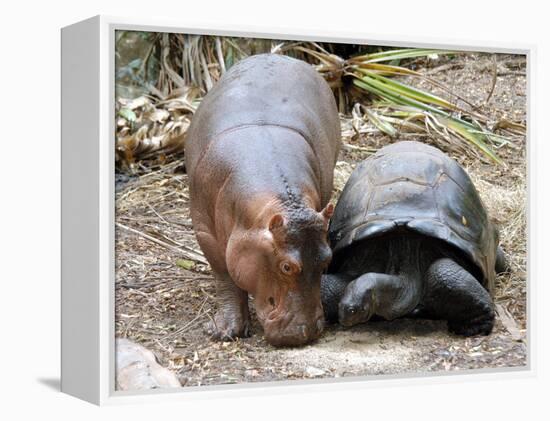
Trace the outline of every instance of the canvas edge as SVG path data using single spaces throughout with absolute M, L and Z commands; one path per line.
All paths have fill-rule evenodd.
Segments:
M 61 391 L 90 402 L 100 403 L 99 382 L 101 370 L 99 354 L 101 335 L 99 328 L 100 305 L 99 247 L 99 163 L 98 146 L 100 142 L 99 125 L 100 120 L 99 105 L 99 63 L 101 52 L 98 38 L 99 34 L 100 19 L 96 17 L 62 29 L 61 34 Z

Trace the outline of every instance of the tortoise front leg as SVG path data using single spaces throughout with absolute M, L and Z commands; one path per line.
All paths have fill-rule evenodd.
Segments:
M 492 330 L 494 323 L 494 314 L 491 297 L 476 278 L 453 260 L 448 258 L 442 258 L 434 262 L 427 271 L 425 292 L 421 306 L 429 313 L 438 318 L 447 320 L 450 331 L 459 335 L 470 336 L 478 334 L 488 335 Z
M 341 299 L 348 284 L 353 278 L 347 274 L 339 273 L 337 274 L 326 274 L 321 276 L 321 296 L 322 304 L 326 320 L 332 322 L 338 321 L 338 307 Z
M 349 283 L 339 304 L 339 323 L 345 326 L 350 326 L 368 321 L 374 315 L 380 316 L 387 320 L 392 320 L 406 315 L 412 311 L 418 303 L 420 298 L 420 287 L 418 283 L 401 276 L 378 273 L 367 273 Z

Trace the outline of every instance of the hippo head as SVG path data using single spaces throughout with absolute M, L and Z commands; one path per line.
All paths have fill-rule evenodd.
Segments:
M 228 267 L 232 277 L 238 286 L 252 294 L 257 315 L 263 327 L 266 340 L 274 346 L 296 346 L 305 344 L 319 338 L 324 326 L 324 318 L 320 294 L 321 275 L 331 261 L 332 255 L 327 239 L 328 222 L 334 210 L 334 205 L 330 204 L 320 212 L 308 207 L 288 208 L 281 212 L 270 215 L 261 227 L 248 235 L 229 257 Z

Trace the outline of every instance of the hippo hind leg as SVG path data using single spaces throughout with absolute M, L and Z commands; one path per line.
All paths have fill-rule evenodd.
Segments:
M 237 287 L 231 278 L 228 273 L 215 273 L 216 281 L 216 289 L 218 309 L 214 317 L 206 326 L 207 333 L 217 340 L 232 340 L 238 337 L 246 337 L 250 336 L 250 319 L 248 305 L 248 293 Z
M 432 263 L 427 272 L 425 279 L 425 291 L 421 306 L 423 310 L 437 318 L 446 319 L 448 323 L 449 330 L 454 333 L 465 336 L 470 336 L 480 334 L 487 335 L 491 333 L 494 323 L 494 314 L 491 297 L 475 277 L 452 259 L 446 258 L 441 258 Z

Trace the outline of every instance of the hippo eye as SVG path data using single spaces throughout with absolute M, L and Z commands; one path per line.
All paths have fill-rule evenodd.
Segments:
M 292 273 L 292 267 L 290 263 L 288 262 L 283 262 L 280 266 L 281 270 L 284 274 L 289 275 Z

